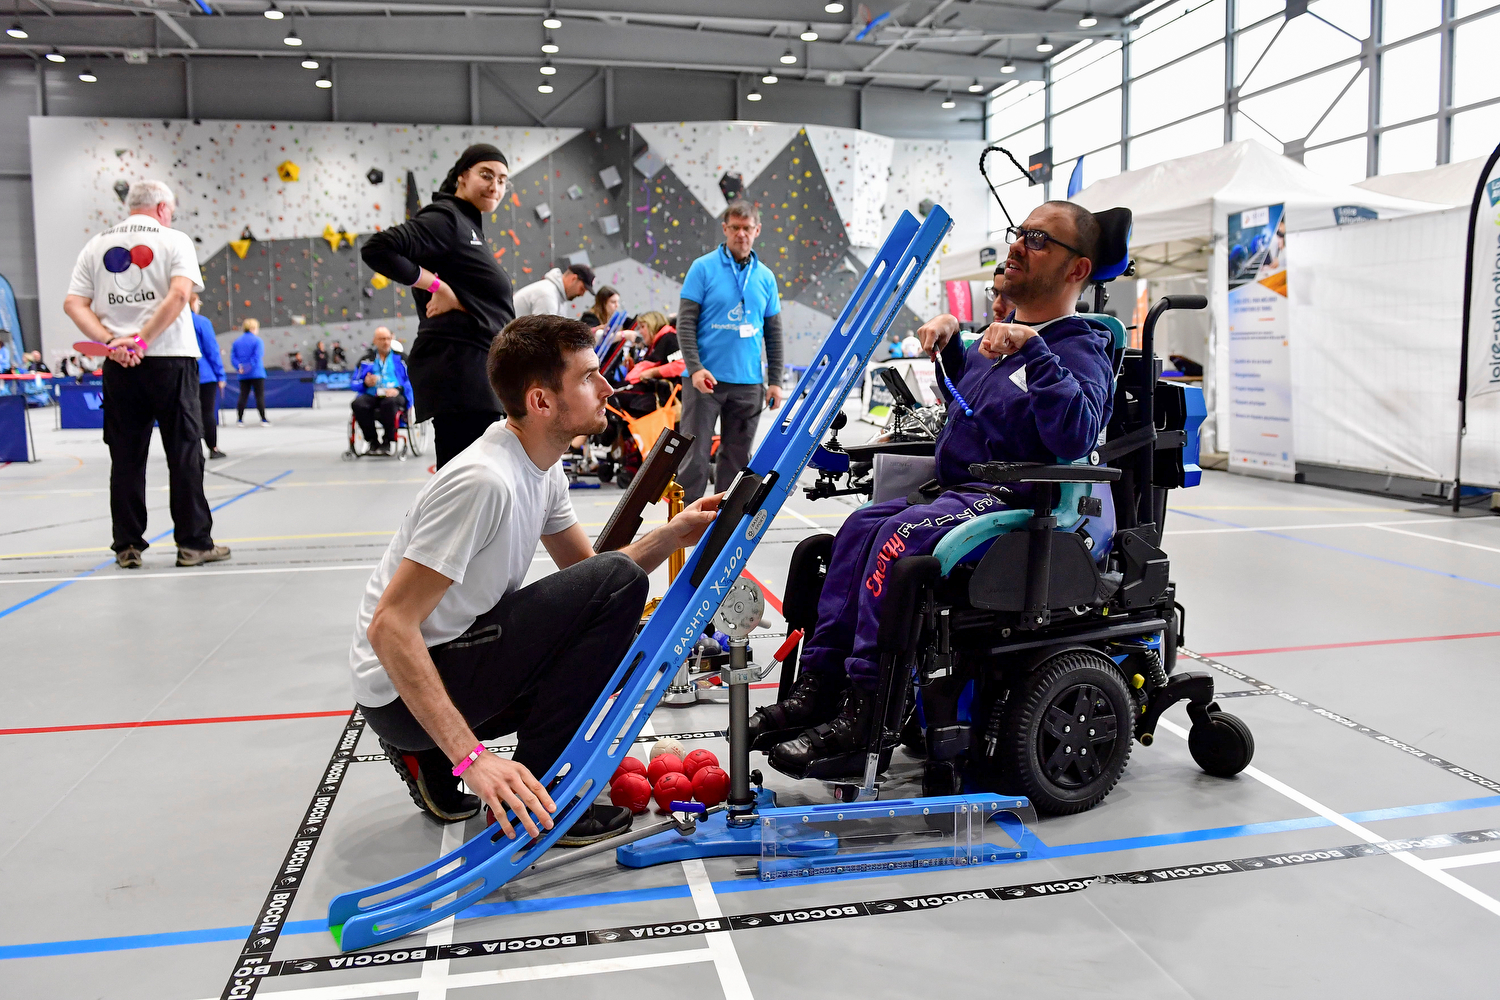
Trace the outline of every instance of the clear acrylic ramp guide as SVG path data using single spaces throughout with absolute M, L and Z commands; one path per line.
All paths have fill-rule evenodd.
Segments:
M 853 293 L 801 382 L 752 458 L 748 469 L 735 480 L 711 529 L 700 542 L 591 709 L 588 720 L 542 779 L 558 806 L 553 829 L 531 839 L 517 825 L 518 837 L 510 841 L 495 824 L 459 849 L 400 878 L 334 898 L 329 907 L 329 926 L 344 952 L 369 947 L 417 931 L 478 902 L 537 861 L 601 791 L 659 701 L 671 679 L 739 575 L 765 529 L 794 489 L 811 455 L 951 225 L 949 214 L 936 205 L 922 223 L 904 211 Z

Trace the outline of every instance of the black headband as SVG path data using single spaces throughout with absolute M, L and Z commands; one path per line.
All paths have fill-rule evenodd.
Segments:
M 478 162 L 496 161 L 508 166 L 508 160 L 498 148 L 488 143 L 477 143 L 466 148 L 447 175 L 439 189 L 439 193 L 456 194 L 458 177 Z

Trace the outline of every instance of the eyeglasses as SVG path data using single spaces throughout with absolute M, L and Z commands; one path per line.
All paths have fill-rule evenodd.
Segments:
M 741 224 L 730 224 L 726 223 L 723 227 L 730 232 L 743 233 L 749 233 L 754 231 L 757 227 L 755 223 Z
M 1076 255 L 1082 257 L 1086 256 L 1083 252 L 1051 236 L 1043 231 L 1035 229 L 1024 230 L 1013 226 L 1007 228 L 1005 235 L 1008 243 L 1013 243 L 1022 239 L 1027 250 L 1038 251 L 1043 250 L 1049 241 L 1055 243 Z

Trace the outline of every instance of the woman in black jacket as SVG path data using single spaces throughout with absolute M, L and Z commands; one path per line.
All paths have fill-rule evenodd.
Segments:
M 486 361 L 492 338 L 514 318 L 511 282 L 487 248 L 483 235 L 482 216 L 495 210 L 505 194 L 509 162 L 495 146 L 481 143 L 470 146 L 459 158 L 431 202 L 407 222 L 371 236 L 361 249 L 364 262 L 377 272 L 411 287 L 420 313 L 418 336 L 405 357 L 420 419 L 433 418 L 436 464 L 439 468 L 479 437 L 490 424 L 505 414 L 487 378 Z

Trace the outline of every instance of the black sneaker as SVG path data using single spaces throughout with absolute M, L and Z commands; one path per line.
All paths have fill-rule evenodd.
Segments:
M 593 804 L 578 817 L 570 828 L 557 842 L 557 846 L 568 847 L 581 847 L 622 835 L 630 830 L 633 820 L 632 812 L 627 808 L 604 804 Z
M 569 830 L 556 842 L 555 846 L 566 847 L 582 847 L 619 836 L 629 831 L 634 818 L 629 809 L 606 804 L 594 804 L 584 811 Z M 493 811 L 486 805 L 485 809 L 487 824 L 492 825 L 496 822 Z
M 478 797 L 464 792 L 459 778 L 451 775 L 451 764 L 440 748 L 418 751 L 405 751 L 379 740 L 379 744 L 407 787 L 413 802 L 427 814 L 442 822 L 455 822 L 465 820 L 477 814 L 482 802 Z
M 841 669 L 833 671 L 802 670 L 786 700 L 759 708 L 749 721 L 748 733 L 752 750 L 766 751 L 810 728 L 829 721 L 837 716 L 849 685 L 847 674 Z
M 216 448 L 212 448 L 208 457 L 211 460 L 221 459 L 227 457 L 226 453 Z

